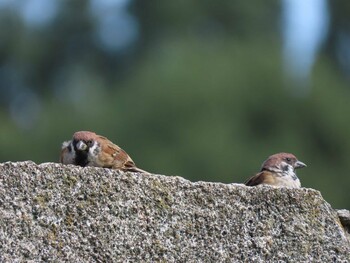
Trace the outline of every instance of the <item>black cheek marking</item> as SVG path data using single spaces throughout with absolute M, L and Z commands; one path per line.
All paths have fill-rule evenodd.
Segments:
M 100 147 L 98 143 L 96 148 L 95 146 L 95 148 L 93 152 L 95 155 L 98 155 L 100 151 Z
M 288 170 L 289 172 L 289 166 L 288 165 L 284 165 L 283 167 L 282 165 L 282 170 L 287 172 Z
M 70 143 L 68 147 L 67 147 L 69 152 L 73 151 L 72 150 L 71 144 Z

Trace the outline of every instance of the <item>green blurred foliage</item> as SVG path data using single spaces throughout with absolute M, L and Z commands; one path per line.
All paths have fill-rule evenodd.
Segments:
M 2 107 L 0 113 L 0 161 L 32 160 L 38 163 L 58 161 L 61 142 L 69 139 L 75 130 L 91 130 L 106 136 L 126 150 L 140 168 L 161 174 L 182 176 L 193 181 L 202 180 L 229 183 L 240 183 L 259 170 L 262 162 L 271 154 L 283 151 L 293 153 L 309 166 L 298 173 L 303 186 L 320 190 L 326 200 L 338 208 L 350 208 L 350 177 L 346 174 L 350 169 L 350 125 L 347 114 L 350 109 L 350 93 L 349 84 L 335 65 L 332 56 L 325 52 L 320 55 L 312 73 L 311 92 L 306 96 L 299 96 L 297 85 L 286 78 L 282 69 L 281 46 L 279 32 L 280 9 L 277 1 L 258 2 L 228 1 L 219 4 L 211 1 L 134 1 L 131 8 L 140 23 L 140 39 L 132 49 L 122 54 L 105 52 L 96 45 L 90 35 L 94 27 L 94 20 L 86 14 L 85 1 L 77 1 L 74 7 L 67 0 L 56 22 L 48 27 L 37 31 L 28 30 L 14 14 L 0 14 L 0 20 L 8 22 L 15 29 L 15 34 L 4 25 L 0 31 L 6 42 L 2 43 L 0 53 L 3 61 L 10 61 L 18 71 L 18 77 L 39 93 L 42 100 L 40 115 L 34 125 L 27 129 L 19 129 L 13 121 L 6 107 Z

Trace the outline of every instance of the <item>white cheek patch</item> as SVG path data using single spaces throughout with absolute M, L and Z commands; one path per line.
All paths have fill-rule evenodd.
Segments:
M 90 147 L 89 152 L 88 158 L 90 162 L 93 162 L 95 164 L 99 163 L 97 158 L 100 151 L 100 147 L 98 142 L 95 141 L 92 147 Z
M 293 177 L 294 176 L 295 176 L 294 168 L 292 166 L 288 165 L 287 167 L 288 167 L 287 173 L 288 175 Z
M 294 172 L 294 168 L 289 164 L 285 162 L 281 162 L 281 166 L 280 164 L 281 169 L 283 172 L 284 173 L 288 174 L 292 172 Z
M 284 162 L 282 164 L 283 169 L 282 167 L 283 172 L 284 173 L 282 173 L 284 177 L 289 178 L 295 181 L 297 180 L 299 181 L 297 176 L 296 175 L 294 168 L 290 165 Z
M 281 172 L 280 168 L 276 167 L 277 166 L 273 166 L 269 168 L 269 171 L 275 172 L 277 174 L 281 173 Z
M 73 144 L 70 144 L 71 153 L 75 156 L 75 150 L 73 146 Z
M 62 145 L 61 149 L 65 149 L 63 148 L 69 147 L 69 146 L 71 143 L 71 141 L 64 141 L 62 144 Z M 72 145 L 71 146 L 72 148 Z
M 68 150 L 63 156 L 63 163 L 68 164 L 74 164 L 75 160 L 75 152 L 74 148 L 72 144 L 72 141 L 64 141 L 62 145 L 62 149 L 63 149 L 67 148 Z

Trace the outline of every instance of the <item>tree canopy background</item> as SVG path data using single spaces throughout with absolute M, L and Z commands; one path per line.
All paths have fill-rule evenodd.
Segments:
M 326 36 L 307 81 L 299 81 L 289 76 L 285 69 L 283 57 L 283 44 L 282 7 L 279 1 L 250 2 L 242 1 L 144 1 L 138 0 L 100 1 L 96 0 L 60 1 L 31 0 L 26 1 L 0 1 L 0 161 L 32 160 L 36 162 L 57 162 L 62 141 L 70 139 L 74 131 L 90 130 L 107 137 L 127 151 L 140 168 L 156 173 L 182 176 L 193 181 L 201 180 L 228 183 L 241 183 L 259 170 L 262 162 L 270 155 L 277 152 L 292 152 L 309 167 L 297 172 L 303 186 L 320 190 L 327 201 L 337 208 L 350 208 L 350 124 L 349 120 L 350 106 L 350 43 L 349 18 L 350 4 L 345 1 L 329 1 L 330 21 Z

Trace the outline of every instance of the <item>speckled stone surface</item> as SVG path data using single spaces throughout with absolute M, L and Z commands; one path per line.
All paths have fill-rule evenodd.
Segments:
M 348 262 L 350 250 L 348 241 L 336 213 L 317 191 L 310 189 L 279 189 L 268 187 L 248 187 L 238 184 L 228 184 L 201 182 L 193 183 L 180 177 L 128 173 L 96 168 L 83 168 L 50 163 L 39 165 L 29 162 L 9 163 L 0 164 L 0 262 L 7 262 L 206 262 Z

